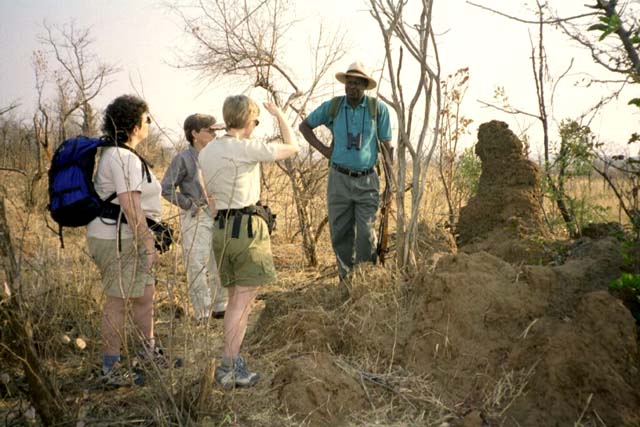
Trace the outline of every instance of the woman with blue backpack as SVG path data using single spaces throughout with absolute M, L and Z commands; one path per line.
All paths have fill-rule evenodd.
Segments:
M 100 272 L 103 289 L 106 295 L 102 316 L 101 330 L 102 344 L 102 364 L 101 379 L 107 385 L 116 386 L 141 382 L 142 378 L 139 371 L 130 372 L 119 363 L 127 313 L 131 311 L 136 334 L 142 338 L 143 348 L 141 354 L 149 360 L 158 360 L 161 355 L 154 342 L 153 319 L 154 279 L 151 272 L 158 259 L 152 231 L 148 227 L 146 217 L 159 221 L 161 216 L 160 184 L 143 159 L 135 152 L 135 148 L 148 136 L 151 120 L 147 103 L 136 96 L 124 95 L 112 101 L 105 110 L 102 131 L 114 142 L 113 146 L 103 146 L 94 179 L 94 187 L 101 199 L 106 200 L 112 197 L 117 213 L 115 220 L 101 215 L 87 225 L 87 242 L 89 251 Z

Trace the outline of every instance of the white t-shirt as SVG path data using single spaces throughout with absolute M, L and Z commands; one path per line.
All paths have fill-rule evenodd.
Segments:
M 147 176 L 143 174 L 142 162 L 136 155 L 127 149 L 116 147 L 106 147 L 102 149 L 94 179 L 94 186 L 99 196 L 104 200 L 115 192 L 119 194 L 132 191 L 141 192 L 141 206 L 145 216 L 158 221 L 161 217 L 161 203 L 160 199 L 161 185 L 151 170 L 151 183 L 147 182 Z M 97 217 L 87 225 L 87 236 L 104 239 L 117 239 L 118 233 L 115 220 L 106 219 Z M 121 224 L 121 238 L 130 238 L 134 236 L 128 224 Z M 117 196 L 111 203 L 120 205 Z
M 280 144 L 269 144 L 259 141 L 237 139 L 226 135 L 212 141 L 200 151 L 199 161 L 208 195 L 216 198 L 216 209 L 238 209 L 254 204 L 260 199 L 260 162 L 274 162 Z

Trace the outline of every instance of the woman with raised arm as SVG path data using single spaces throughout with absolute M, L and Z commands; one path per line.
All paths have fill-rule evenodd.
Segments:
M 213 238 L 213 244 L 222 283 L 228 292 L 228 301 L 224 321 L 224 344 L 222 361 L 215 371 L 215 381 L 225 388 L 253 386 L 258 380 L 259 374 L 248 369 L 245 360 L 240 354 L 240 348 L 243 341 L 252 304 L 260 287 L 277 279 L 272 256 L 268 226 L 263 209 L 259 206 L 260 194 L 260 162 L 273 162 L 294 156 L 298 151 L 298 142 L 282 111 L 272 103 L 264 103 L 264 107 L 274 118 L 278 124 L 283 143 L 269 143 L 251 138 L 255 129 L 259 124 L 259 106 L 250 98 L 243 95 L 227 97 L 223 106 L 223 117 L 228 131 L 225 135 L 216 139 L 201 150 L 199 160 L 208 193 L 215 202 L 211 209 L 216 211 Z

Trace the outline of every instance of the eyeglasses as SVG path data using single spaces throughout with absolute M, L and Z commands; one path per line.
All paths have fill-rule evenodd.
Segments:
M 147 116 L 146 118 L 146 122 L 147 124 L 151 124 L 152 122 L 152 120 L 150 116 Z

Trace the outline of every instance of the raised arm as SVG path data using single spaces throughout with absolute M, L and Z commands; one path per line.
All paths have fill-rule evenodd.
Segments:
M 275 156 L 275 161 L 286 159 L 293 156 L 298 153 L 299 149 L 298 142 L 293 130 L 287 122 L 286 118 L 280 108 L 272 103 L 263 103 L 265 108 L 277 121 L 282 139 L 284 144 L 279 146 Z

